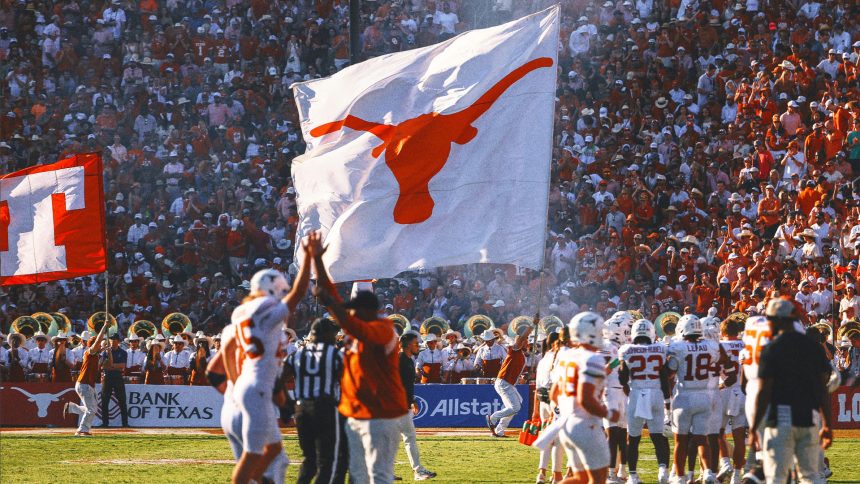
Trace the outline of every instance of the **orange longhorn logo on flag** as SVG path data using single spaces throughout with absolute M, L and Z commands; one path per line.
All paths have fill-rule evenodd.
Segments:
M 349 115 L 344 119 L 324 124 L 310 130 L 311 136 L 317 137 L 339 131 L 344 127 L 372 133 L 383 142 L 370 152 L 375 159 L 385 150 L 385 160 L 399 185 L 400 193 L 394 208 L 394 221 L 400 224 L 415 224 L 427 220 L 432 214 L 434 202 L 429 192 L 429 182 L 445 165 L 449 158 L 452 142 L 464 146 L 476 137 L 478 130 L 472 124 L 486 112 L 502 95 L 506 90 L 529 73 L 537 69 L 552 66 L 554 61 L 546 56 L 530 61 L 506 75 L 470 106 L 458 112 L 449 114 L 431 113 L 420 115 L 396 125 L 377 123 Z

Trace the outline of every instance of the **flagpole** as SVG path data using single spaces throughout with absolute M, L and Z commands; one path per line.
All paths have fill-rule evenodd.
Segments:
M 353 65 L 357 64 L 360 60 L 360 52 L 361 48 L 360 37 L 360 0 L 349 0 L 349 34 L 350 56 L 350 64 Z

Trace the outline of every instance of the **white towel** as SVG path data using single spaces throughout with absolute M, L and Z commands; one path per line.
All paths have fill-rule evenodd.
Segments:
M 634 413 L 634 417 L 641 418 L 647 420 L 651 420 L 653 417 L 651 406 L 651 402 L 650 393 L 648 390 L 638 390 L 639 396 Z
M 553 420 L 545 429 L 541 430 L 539 436 L 531 445 L 532 447 L 543 450 L 550 446 L 564 427 L 568 420 L 569 416 L 565 417 L 561 417 Z

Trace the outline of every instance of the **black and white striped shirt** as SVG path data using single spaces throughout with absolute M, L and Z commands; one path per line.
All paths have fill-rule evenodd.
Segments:
M 295 386 L 294 393 L 296 400 L 314 400 L 324 397 L 330 398 L 337 402 L 340 398 L 340 382 L 343 369 L 343 363 L 342 356 L 338 348 L 334 345 L 322 343 L 310 343 L 299 349 L 287 359 L 287 364 L 292 368 L 295 375 Z

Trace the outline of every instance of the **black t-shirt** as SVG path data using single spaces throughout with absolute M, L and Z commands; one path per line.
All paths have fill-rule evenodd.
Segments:
M 411 407 L 414 401 L 415 364 L 411 357 L 407 356 L 402 351 L 399 356 L 399 366 L 400 374 L 406 397 L 406 402 L 408 407 Z
M 781 334 L 762 349 L 758 374 L 759 378 L 773 378 L 773 392 L 766 425 L 770 427 L 776 426 L 781 414 L 779 406 L 790 406 L 791 425 L 797 427 L 813 427 L 813 410 L 817 410 L 822 405 L 815 389 L 821 385 L 820 379 L 831 371 L 831 367 L 821 346 L 805 335 L 794 331 L 788 331 Z M 788 417 L 783 409 L 782 417 Z

